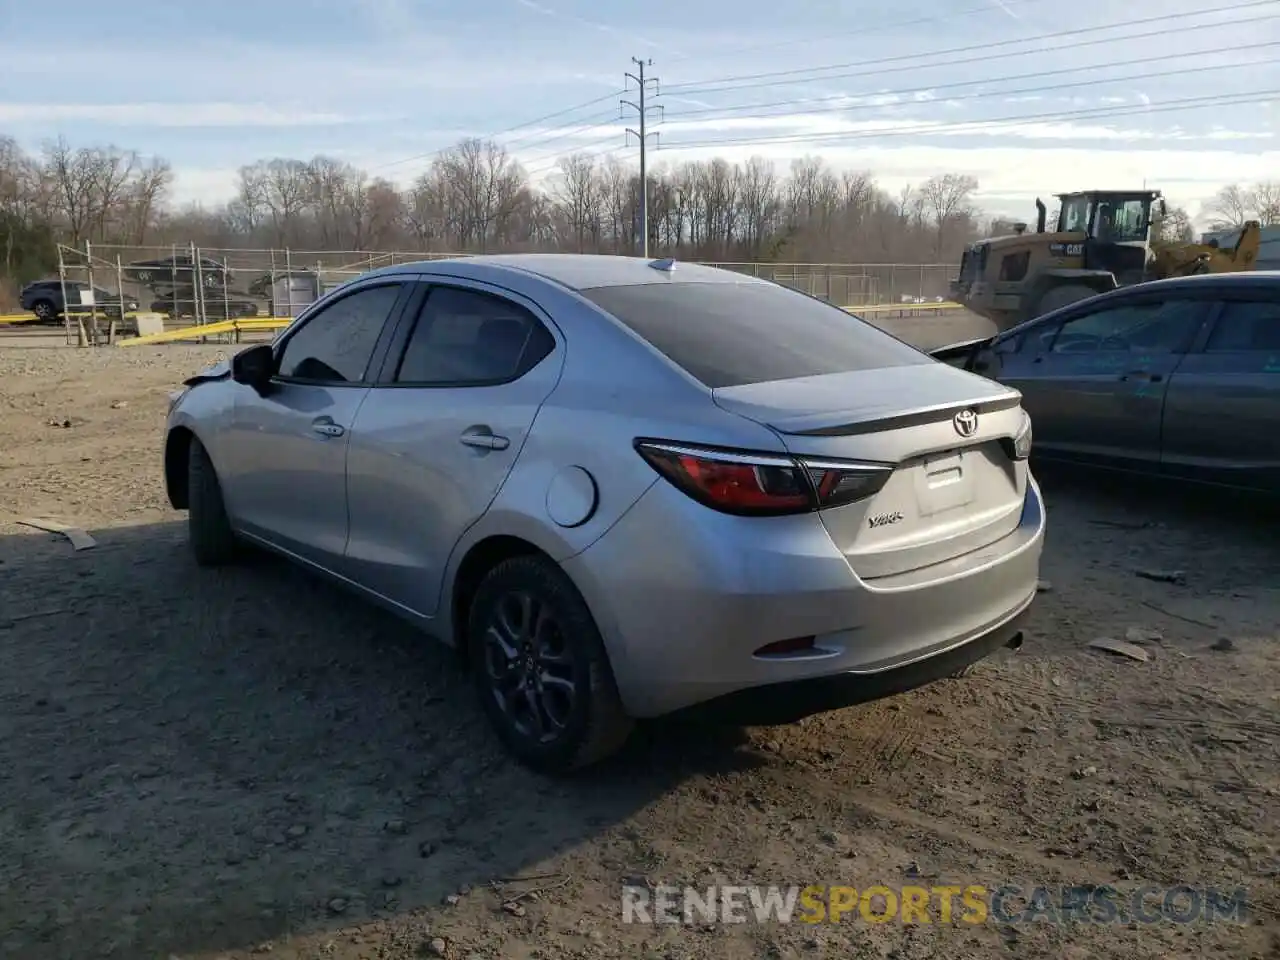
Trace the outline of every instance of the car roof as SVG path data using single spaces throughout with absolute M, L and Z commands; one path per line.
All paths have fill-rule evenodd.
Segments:
M 1085 300 L 1071 303 L 1043 315 L 1023 321 L 998 336 L 1004 337 L 1045 324 L 1053 323 L 1059 317 L 1083 307 L 1087 309 L 1138 298 L 1154 293 L 1161 294 L 1192 292 L 1211 295 L 1215 293 L 1255 289 L 1268 289 L 1280 287 L 1280 269 L 1216 274 L 1204 274 L 1162 279 L 1120 287 Z
M 1280 270 L 1255 270 L 1251 271 L 1211 274 L 1202 274 L 1161 279 L 1119 288 L 1114 294 L 1129 293 L 1135 295 L 1150 291 L 1166 292 L 1183 289 L 1199 291 L 1216 286 L 1220 286 L 1230 289 L 1241 286 L 1247 287 L 1258 286 L 1267 287 L 1280 283 Z
M 585 254 L 502 254 L 432 260 L 381 268 L 363 276 L 391 273 L 447 274 L 481 280 L 509 271 L 515 271 L 544 278 L 576 291 L 588 290 L 593 288 L 650 284 L 709 283 L 768 283 L 748 275 L 695 263 L 679 261 L 669 271 L 653 266 L 666 261 L 652 258 Z

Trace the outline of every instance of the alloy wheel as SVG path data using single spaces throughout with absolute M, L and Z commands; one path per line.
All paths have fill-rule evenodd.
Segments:
M 578 703 L 578 665 L 564 635 L 560 618 L 552 607 L 529 592 L 510 592 L 495 605 L 491 620 L 484 632 L 484 671 L 490 693 L 500 711 L 515 731 L 536 743 L 548 744 L 557 740 L 570 724 Z

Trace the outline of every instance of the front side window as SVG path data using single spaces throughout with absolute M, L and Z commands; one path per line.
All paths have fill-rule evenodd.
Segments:
M 1168 353 L 1181 349 L 1194 331 L 1203 313 L 1202 304 L 1196 301 L 1170 300 L 1120 305 L 1095 311 L 1065 322 L 1052 342 L 1051 353 L 1127 352 Z
M 400 293 L 401 283 L 368 287 L 345 296 L 315 313 L 284 343 L 277 375 L 284 378 L 325 383 L 359 383 L 364 381 L 378 340 Z
M 549 331 L 524 307 L 502 297 L 484 292 L 449 286 L 435 286 L 429 293 L 407 344 L 395 378 L 396 382 L 439 386 L 494 384 L 512 380 L 538 363 L 552 351 L 556 342 Z
M 1059 232 L 1083 232 L 1087 231 L 1089 212 L 1089 202 L 1087 198 L 1081 197 L 1076 197 L 1065 200 L 1061 209 L 1059 221 Z

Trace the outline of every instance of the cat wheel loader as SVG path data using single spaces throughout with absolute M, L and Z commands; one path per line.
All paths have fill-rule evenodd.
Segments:
M 1046 206 L 1037 198 L 1037 232 L 1028 234 L 1026 223 L 1015 224 L 1013 235 L 986 239 L 971 245 L 962 255 L 958 277 L 951 283 L 951 299 L 993 322 L 1001 332 L 1021 322 L 1108 290 L 1156 279 L 1195 273 L 1233 272 L 1253 269 L 1261 244 L 1261 228 L 1255 220 L 1246 224 L 1233 248 L 1224 249 L 1211 244 L 1151 243 L 1153 211 L 1167 212 L 1160 191 L 1090 191 L 1060 194 L 1058 217 L 1052 233 L 1046 230 Z

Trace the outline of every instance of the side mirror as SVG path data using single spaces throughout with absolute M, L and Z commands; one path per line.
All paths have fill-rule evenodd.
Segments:
M 271 345 L 265 343 L 252 346 L 235 354 L 231 360 L 231 373 L 233 381 L 252 387 L 260 394 L 265 393 L 275 372 L 275 357 Z

